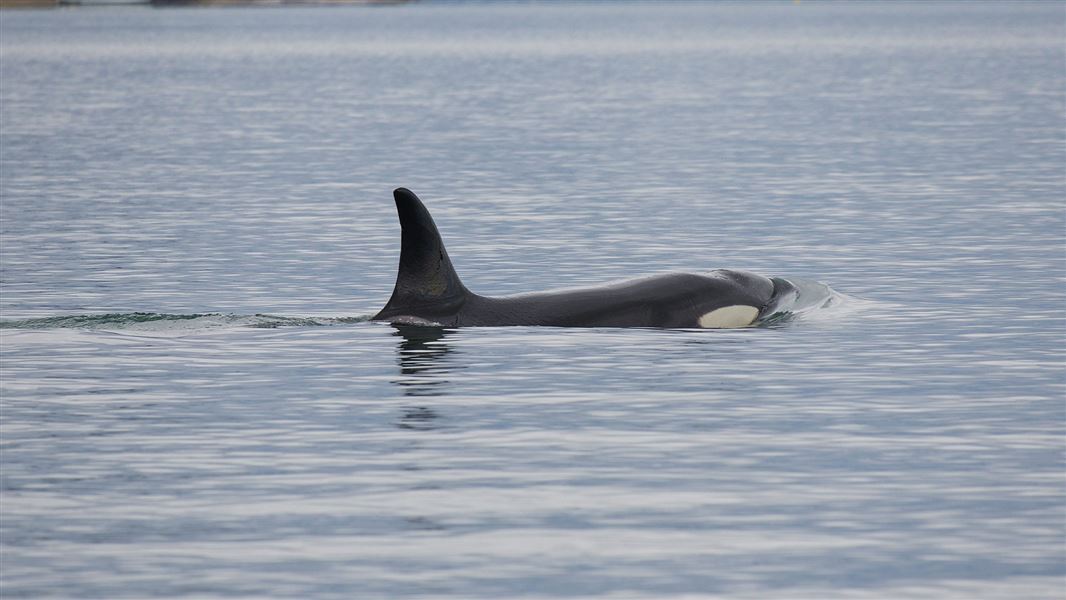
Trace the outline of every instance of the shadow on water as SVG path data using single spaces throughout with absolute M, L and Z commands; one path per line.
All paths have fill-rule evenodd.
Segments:
M 397 349 L 400 377 L 392 381 L 402 390 L 404 396 L 413 397 L 441 396 L 445 394 L 450 384 L 449 375 L 456 367 L 449 364 L 445 358 L 451 351 L 445 340 L 456 331 L 438 327 L 407 325 L 392 325 L 396 330 L 393 335 L 401 337 Z M 438 428 L 439 414 L 431 408 L 419 405 L 411 405 L 404 408 L 397 425 L 400 429 L 429 430 Z

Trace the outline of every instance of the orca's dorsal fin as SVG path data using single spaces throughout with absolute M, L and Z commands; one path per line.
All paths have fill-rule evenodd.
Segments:
M 401 227 L 401 249 L 398 272 L 393 293 L 385 307 L 375 316 L 375 320 L 399 316 L 407 316 L 431 319 L 454 314 L 469 294 L 453 267 L 432 217 L 418 197 L 407 188 L 398 188 L 393 192 Z

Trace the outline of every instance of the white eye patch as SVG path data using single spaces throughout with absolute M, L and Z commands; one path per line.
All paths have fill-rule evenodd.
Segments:
M 744 327 L 749 325 L 757 318 L 759 310 L 756 307 L 744 305 L 731 305 L 714 310 L 703 315 L 698 319 L 698 323 L 701 328 L 729 328 Z

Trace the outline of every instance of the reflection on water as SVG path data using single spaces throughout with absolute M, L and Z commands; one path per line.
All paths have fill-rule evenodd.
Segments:
M 452 351 L 444 340 L 455 331 L 444 328 L 412 325 L 392 325 L 396 330 L 393 335 L 401 337 L 397 347 L 397 353 L 400 370 L 400 377 L 392 382 L 400 387 L 404 396 L 435 396 L 443 394 L 450 382 L 447 376 L 455 370 L 463 367 L 451 365 L 444 359 Z M 409 417 L 413 419 L 425 419 L 424 415 L 420 417 Z
M 404 408 L 397 427 L 402 429 L 419 430 L 425 431 L 439 428 L 436 421 L 440 417 L 433 409 L 423 406 L 410 406 Z

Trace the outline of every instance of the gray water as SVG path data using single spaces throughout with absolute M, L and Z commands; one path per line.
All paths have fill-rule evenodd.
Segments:
M 289 598 L 1066 598 L 1066 65 L 1063 3 L 802 4 L 419 4 L 389 7 L 157 10 L 134 8 L 0 12 L 0 245 L 2 374 L 0 591 L 4 598 L 284 597 Z M 488 295 L 597 283 L 662 271 L 730 268 L 830 284 L 842 302 L 772 326 L 728 331 L 397 327 L 367 321 L 391 293 L 400 243 L 391 189 L 409 186 L 428 203 L 466 286 Z

